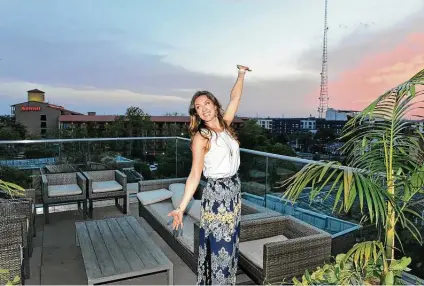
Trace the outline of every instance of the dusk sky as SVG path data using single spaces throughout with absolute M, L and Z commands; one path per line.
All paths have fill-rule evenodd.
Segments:
M 242 102 L 238 114 L 242 116 L 300 116 L 317 115 L 320 77 L 324 11 L 324 0 L 127 0 L 123 1 L 101 0 L 40 0 L 34 1 L 0 0 L 0 114 L 10 114 L 10 104 L 26 101 L 26 91 L 35 88 L 45 91 L 47 101 L 80 112 L 95 111 L 99 114 L 123 114 L 128 106 L 138 106 L 152 115 L 162 115 L 166 112 L 187 113 L 190 98 L 196 90 L 205 89 L 215 94 L 225 107 L 229 99 L 229 94 L 237 74 L 236 64 L 249 65 L 253 71 L 247 75 Z M 361 109 L 386 90 L 408 79 L 424 67 L 424 0 L 329 0 L 328 60 L 329 64 L 329 106 L 338 109 Z

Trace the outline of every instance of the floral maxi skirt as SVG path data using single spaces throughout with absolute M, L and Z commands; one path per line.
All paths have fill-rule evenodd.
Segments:
M 198 274 L 197 285 L 234 285 L 236 281 L 236 276 L 238 259 L 239 233 L 240 229 L 241 207 L 240 179 L 237 174 L 231 177 L 216 179 L 209 179 L 206 186 L 203 191 L 201 203 L 200 235 L 199 240 Z

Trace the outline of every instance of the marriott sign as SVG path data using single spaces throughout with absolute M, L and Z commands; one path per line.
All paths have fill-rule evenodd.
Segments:
M 21 111 L 40 111 L 41 109 L 41 107 L 39 106 L 21 106 Z

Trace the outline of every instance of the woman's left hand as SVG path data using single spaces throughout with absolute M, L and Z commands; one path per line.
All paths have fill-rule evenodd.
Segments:
M 182 231 L 183 227 L 183 212 L 179 209 L 177 209 L 172 211 L 167 215 L 173 217 L 172 222 L 173 231 L 177 233 L 177 234 Z

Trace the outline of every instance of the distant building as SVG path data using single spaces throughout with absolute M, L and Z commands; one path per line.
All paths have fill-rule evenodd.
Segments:
M 274 118 L 272 124 L 272 132 L 275 134 L 290 134 L 296 132 L 303 132 L 307 131 L 312 133 L 316 133 L 320 129 L 331 129 L 337 134 L 341 133 L 344 126 L 347 121 L 335 120 L 329 120 L 321 119 L 313 117 L 308 117 L 306 118 Z
M 337 110 L 332 108 L 328 108 L 326 112 L 326 118 L 324 119 L 331 121 L 347 121 L 352 117 L 353 117 L 360 112 L 359 111 L 347 110 Z
M 301 125 L 302 127 L 302 118 L 275 118 L 273 119 L 272 128 L 272 133 L 277 134 L 289 134 L 302 130 Z
M 315 118 L 311 117 L 312 118 L 301 119 L 300 122 L 300 126 L 302 130 L 304 130 L 313 131 L 317 129 L 316 120 Z
M 190 124 L 190 116 L 150 116 L 151 120 L 154 124 L 155 136 L 180 136 L 186 135 Z M 64 115 L 59 117 L 59 129 L 70 129 L 87 125 L 91 125 L 101 129 L 105 128 L 106 125 L 113 122 L 120 117 L 116 115 L 96 115 L 93 111 L 88 115 Z M 235 118 L 232 125 L 235 130 L 239 129 L 244 121 L 239 118 Z
M 317 119 L 316 124 L 316 130 L 323 129 L 329 129 L 333 130 L 336 135 L 340 135 L 341 134 L 344 127 L 347 122 L 347 120 L 344 121 L 340 120 L 331 120 Z
M 27 101 L 17 104 L 11 105 L 11 114 L 15 121 L 24 125 L 29 133 L 43 137 L 45 136 L 48 130 L 70 129 L 83 126 L 88 126 L 100 130 L 104 129 L 106 125 L 114 121 L 120 117 L 119 115 L 96 115 L 96 112 L 89 112 L 85 114 L 69 110 L 63 107 L 46 102 L 45 97 L 45 92 L 37 89 L 27 91 Z M 151 116 L 151 120 L 154 124 L 155 136 L 183 136 L 187 135 L 188 127 L 190 123 L 190 116 Z M 233 121 L 232 127 L 237 130 L 241 127 L 244 121 L 237 116 Z
M 256 119 L 255 119 L 258 125 L 259 125 L 265 129 L 272 131 L 273 125 L 273 119 L 267 118 L 258 118 Z
M 43 137 L 49 129 L 59 129 L 59 123 L 58 118 L 63 115 L 79 115 L 80 113 L 66 109 L 62 106 L 51 104 L 45 101 L 45 93 L 37 89 L 27 91 L 27 101 L 25 102 L 15 104 L 11 106 L 11 114 L 15 121 L 25 126 L 29 133 Z

